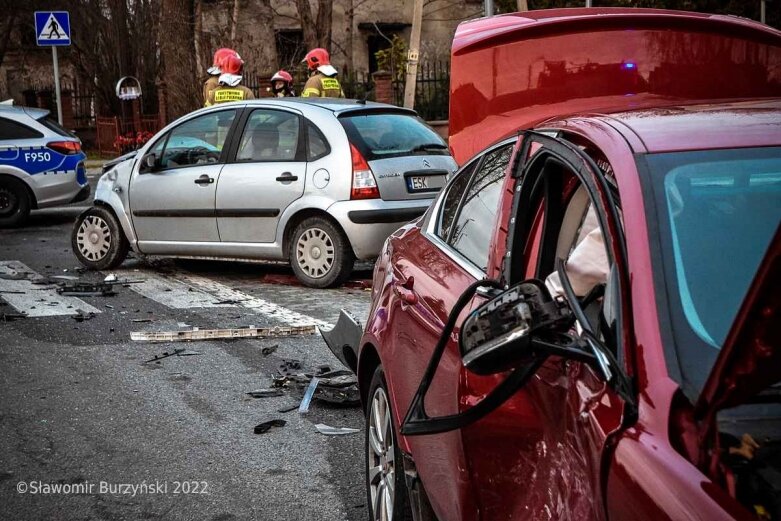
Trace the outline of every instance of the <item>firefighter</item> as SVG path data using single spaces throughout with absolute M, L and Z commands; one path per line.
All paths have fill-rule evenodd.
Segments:
M 280 70 L 274 74 L 270 80 L 272 93 L 274 97 L 291 97 L 296 96 L 292 86 L 293 80 L 292 76 L 284 70 Z
M 218 87 L 219 83 L 219 77 L 222 73 L 222 65 L 226 57 L 233 55 L 240 58 L 237 52 L 228 48 L 219 48 L 214 53 L 212 66 L 207 69 L 209 76 L 205 81 L 203 87 L 203 91 L 204 103 L 206 104 L 210 92 Z
M 206 106 L 210 106 L 215 104 L 233 101 L 244 101 L 254 99 L 254 95 L 250 89 L 240 83 L 242 79 L 242 71 L 244 62 L 236 55 L 232 55 L 225 58 L 221 68 L 222 73 L 219 77 L 218 82 L 218 87 L 210 92 L 206 102 Z
M 325 49 L 319 48 L 315 48 L 308 52 L 302 62 L 306 62 L 310 76 L 305 85 L 301 97 L 322 97 L 345 98 L 340 84 L 336 77 L 337 71 L 330 63 L 330 58 L 328 53 Z

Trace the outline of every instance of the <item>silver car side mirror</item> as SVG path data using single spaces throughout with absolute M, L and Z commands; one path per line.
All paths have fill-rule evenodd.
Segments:
M 157 157 L 155 153 L 146 154 L 142 159 L 140 167 L 140 172 L 144 173 L 153 171 L 157 165 Z

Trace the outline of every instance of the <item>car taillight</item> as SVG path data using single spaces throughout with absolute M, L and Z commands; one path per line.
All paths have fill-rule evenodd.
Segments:
M 351 199 L 368 199 L 379 198 L 380 195 L 375 178 L 367 162 L 355 146 L 351 144 L 352 165 L 353 175 L 351 194 Z
M 55 142 L 51 142 L 46 145 L 49 148 L 55 151 L 64 155 L 72 155 L 77 153 L 81 151 L 81 147 L 80 143 L 73 141 L 59 141 Z

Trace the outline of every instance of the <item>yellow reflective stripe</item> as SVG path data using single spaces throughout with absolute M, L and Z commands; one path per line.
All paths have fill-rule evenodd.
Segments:
M 219 89 L 214 91 L 216 103 L 231 101 L 238 101 L 243 100 L 245 95 L 243 91 L 238 89 Z
M 320 97 L 321 94 L 319 89 L 309 87 L 311 88 L 306 88 L 303 92 L 301 96 L 304 97 L 309 97 L 311 96 Z

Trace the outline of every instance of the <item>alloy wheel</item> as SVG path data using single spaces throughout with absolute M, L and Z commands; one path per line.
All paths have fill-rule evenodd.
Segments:
M 0 216 L 12 215 L 17 209 L 19 202 L 18 197 L 14 191 L 5 187 L 0 187 Z
M 296 245 L 296 258 L 299 266 L 306 275 L 312 278 L 320 278 L 328 274 L 332 267 L 335 259 L 335 249 L 333 241 L 327 232 L 319 228 L 307 228 L 300 236 Z
M 373 395 L 369 412 L 368 447 L 368 473 L 367 478 L 370 490 L 371 510 L 371 518 L 376 521 L 389 521 L 393 520 L 395 476 L 395 451 L 391 419 L 391 413 L 386 392 L 383 388 L 378 387 Z
M 95 215 L 89 215 L 82 222 L 77 233 L 77 246 L 82 255 L 87 259 L 94 262 L 102 259 L 106 256 L 110 249 L 111 243 L 111 233 L 108 223 L 100 217 Z

